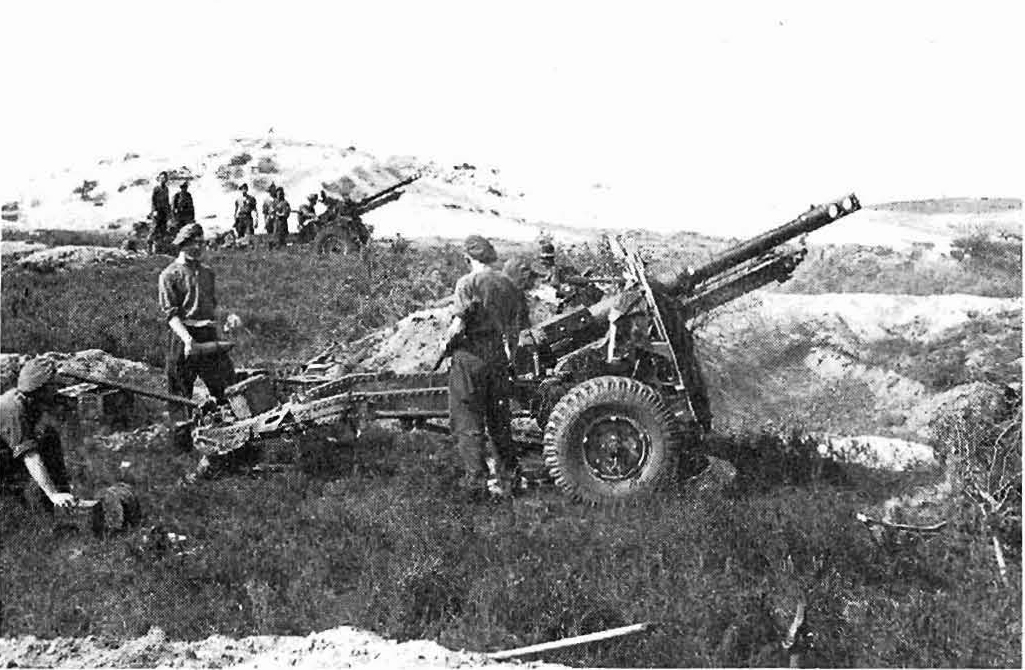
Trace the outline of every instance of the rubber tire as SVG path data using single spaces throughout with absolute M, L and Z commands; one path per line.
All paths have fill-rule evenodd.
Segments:
M 556 404 L 548 418 L 544 434 L 543 450 L 546 467 L 555 484 L 574 499 L 597 505 L 622 502 L 647 496 L 673 479 L 676 472 L 676 463 L 683 445 L 683 434 L 678 424 L 660 397 L 650 386 L 628 377 L 604 376 L 588 380 L 570 389 Z M 582 415 L 586 412 L 602 406 L 631 418 L 638 423 L 648 436 L 650 444 L 647 460 L 633 478 L 619 481 L 606 481 L 595 476 L 585 462 L 581 447 Z
M 328 253 L 337 252 L 345 255 L 358 250 L 358 244 L 344 231 L 335 226 L 328 226 L 319 230 L 314 240 L 314 247 L 318 253 Z M 339 251 L 336 245 L 340 245 L 341 251 Z

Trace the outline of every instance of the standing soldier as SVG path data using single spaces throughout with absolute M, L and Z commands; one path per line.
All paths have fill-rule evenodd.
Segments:
M 234 227 L 236 235 L 236 239 L 241 239 L 250 236 L 254 233 L 254 223 L 253 219 L 256 209 L 256 200 L 248 192 L 248 185 L 244 183 L 239 187 L 240 193 L 234 204 Z
M 273 219 L 272 210 L 277 192 L 277 186 L 272 182 L 268 189 L 268 196 L 264 201 L 261 208 L 264 220 L 265 233 L 269 235 L 273 233 Z
M 158 281 L 158 301 L 170 330 L 165 365 L 169 393 L 191 398 L 197 376 L 201 378 L 214 398 L 219 402 L 223 402 L 225 389 L 234 382 L 234 365 L 226 352 L 193 354 L 194 344 L 217 341 L 218 337 L 215 319 L 216 301 L 214 272 L 200 262 L 203 250 L 203 231 L 199 223 L 185 225 L 178 233 L 172 243 L 179 249 L 178 257 L 160 273 Z M 176 404 L 168 404 L 172 420 L 180 421 L 185 419 L 182 407 Z
M 189 182 L 187 179 L 181 183 L 179 192 L 175 194 L 172 203 L 172 213 L 175 223 L 175 232 L 183 226 L 195 222 L 195 216 L 194 205 L 192 195 L 188 190 Z
M 472 235 L 466 239 L 464 250 L 471 271 L 457 281 L 455 290 L 453 318 L 447 332 L 446 351 L 452 352 L 449 382 L 449 396 L 451 429 L 464 464 L 463 488 L 475 493 L 483 490 L 491 496 L 504 497 L 510 493 L 509 481 L 515 477 L 518 484 L 518 459 L 511 437 L 511 415 L 509 403 L 512 393 L 510 367 L 523 318 L 521 296 L 509 278 L 487 265 L 498 259 L 493 246 L 480 235 Z M 485 432 L 492 448 L 486 451 Z
M 288 227 L 288 221 L 291 211 L 291 206 L 285 199 L 284 189 L 281 187 L 277 187 L 277 196 L 273 204 L 271 209 L 273 221 L 273 244 L 280 247 L 284 247 L 287 243 Z
M 151 198 L 151 210 L 150 214 L 151 228 L 148 241 L 149 253 L 154 254 L 162 244 L 167 235 L 167 225 L 171 212 L 167 183 L 168 175 L 166 171 L 161 171 L 158 176 L 158 184 L 153 190 Z
M 40 420 L 44 411 L 53 407 L 56 397 L 56 367 L 50 360 L 35 358 L 26 363 L 20 371 L 16 387 L 0 395 L 0 482 L 6 485 L 23 485 L 28 474 L 55 507 L 72 507 L 76 501 L 70 490 L 59 434 L 52 427 L 41 431 Z

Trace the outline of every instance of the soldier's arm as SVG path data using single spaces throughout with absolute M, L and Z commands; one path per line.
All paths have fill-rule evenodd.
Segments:
M 186 357 L 190 355 L 192 350 L 193 340 L 182 320 L 181 306 L 182 299 L 174 284 L 172 276 L 168 273 L 161 273 L 158 282 L 158 300 L 160 308 L 166 317 L 169 329 L 183 342 Z
M 75 499 L 72 494 L 59 492 L 56 487 L 38 451 L 33 450 L 23 455 L 22 460 L 31 477 L 54 505 L 60 507 L 69 507 L 75 505 Z

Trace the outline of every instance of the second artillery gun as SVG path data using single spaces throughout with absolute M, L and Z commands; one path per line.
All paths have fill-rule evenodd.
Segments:
M 347 253 L 363 250 L 370 241 L 372 234 L 372 227 L 363 222 L 362 217 L 371 211 L 398 199 L 405 193 L 401 189 L 422 178 L 419 173 L 362 199 L 356 200 L 349 197 L 335 198 L 322 189 L 320 195 L 320 201 L 327 208 L 324 212 L 310 220 L 298 233 L 299 242 L 312 243 L 319 253 Z
M 782 248 L 784 244 L 861 209 L 857 197 L 852 194 L 811 209 L 784 225 L 728 249 L 700 267 L 686 269 L 667 285 L 650 281 L 640 254 L 614 240 L 609 242 L 622 270 L 621 290 L 593 305 L 558 315 L 523 332 L 511 366 L 514 416 L 531 420 L 535 428 L 518 434 L 526 445 L 541 449 L 547 473 L 569 496 L 598 504 L 650 493 L 676 474 L 678 460 L 683 453 L 700 454 L 703 435 L 712 429 L 712 416 L 706 388 L 694 349 L 692 331 L 694 318 L 771 282 L 785 282 L 805 256 L 806 248 Z M 223 454 L 273 438 L 326 426 L 353 439 L 364 421 L 397 419 L 406 426 L 445 432 L 448 415 L 447 374 L 363 372 L 332 379 L 311 375 L 285 380 L 305 388 L 277 407 L 248 408 L 243 402 L 233 418 L 197 427 L 193 441 L 204 454 Z

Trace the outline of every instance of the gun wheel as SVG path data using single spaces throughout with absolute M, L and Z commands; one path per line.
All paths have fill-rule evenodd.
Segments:
M 333 227 L 329 227 L 323 229 L 318 232 L 314 241 L 315 250 L 319 253 L 335 253 L 345 255 L 357 251 L 359 247 L 358 243 L 343 231 Z
M 644 496 L 669 481 L 674 474 L 683 439 L 677 423 L 657 393 L 650 387 L 636 380 L 622 377 L 606 376 L 592 379 L 575 386 L 557 402 L 548 419 L 544 436 L 544 454 L 546 466 L 556 485 L 574 498 L 594 504 L 611 503 Z

